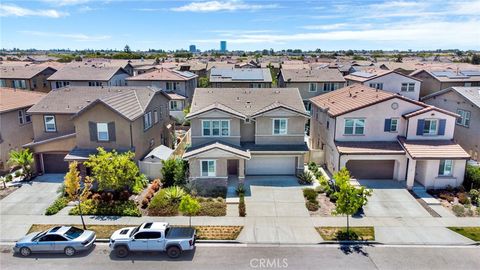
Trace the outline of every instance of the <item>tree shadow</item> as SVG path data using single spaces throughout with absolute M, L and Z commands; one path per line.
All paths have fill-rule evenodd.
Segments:
M 346 255 L 354 254 L 359 254 L 368 258 L 369 254 L 365 249 L 365 247 L 369 246 L 373 246 L 371 244 L 364 242 L 360 243 L 351 241 L 341 241 L 340 244 L 339 249 Z
M 121 216 L 88 216 L 88 218 L 92 220 L 105 221 L 115 221 L 121 218 Z

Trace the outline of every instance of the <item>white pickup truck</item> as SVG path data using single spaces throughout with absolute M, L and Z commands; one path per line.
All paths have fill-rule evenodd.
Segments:
M 176 258 L 184 251 L 193 250 L 195 246 L 195 231 L 193 228 L 181 227 L 170 227 L 168 223 L 162 222 L 146 222 L 137 227 L 128 227 L 116 231 L 111 235 L 109 245 L 111 250 L 114 251 L 116 256 L 122 258 L 128 256 L 129 252 L 140 251 L 157 251 L 166 252 L 169 257 Z

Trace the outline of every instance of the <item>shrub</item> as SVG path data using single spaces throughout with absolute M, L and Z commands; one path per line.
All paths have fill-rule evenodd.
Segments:
M 208 201 L 208 200 L 201 202 L 200 203 L 200 209 L 198 213 L 195 215 L 200 216 L 225 216 L 226 214 L 226 204 L 222 199 L 221 201 L 215 200 Z
M 21 176 L 22 174 L 23 173 L 19 170 L 17 170 L 16 172 L 15 170 L 14 176 L 17 178 Z
M 240 195 L 239 200 L 239 207 L 238 205 L 239 212 L 239 216 L 241 217 L 245 217 L 246 215 L 246 208 L 244 199 L 244 195 Z
M 57 213 L 61 210 L 66 207 L 69 201 L 68 199 L 64 197 L 61 197 L 57 199 L 46 209 L 45 215 L 53 215 Z
M 314 178 L 312 174 L 308 172 L 303 172 L 298 175 L 298 180 L 299 184 L 304 185 L 313 183 Z
M 473 204 L 480 205 L 480 204 L 479 197 L 480 199 L 480 194 L 479 190 L 473 189 L 471 189 L 469 193 L 471 200 Z
M 459 203 L 466 205 L 464 204 L 470 204 L 470 199 L 467 194 L 463 192 L 464 193 L 459 193 L 457 194 Z
M 461 205 L 454 205 L 452 208 L 452 210 L 457 217 L 464 217 L 465 215 L 465 207 Z
M 303 189 L 303 196 L 310 202 L 316 202 L 316 197 L 317 199 L 318 194 L 314 189 L 310 188 L 305 188 L 307 189 Z
M 315 190 L 314 188 L 315 192 L 322 194 L 320 193 L 324 193 L 324 191 L 322 187 L 321 186 L 317 186 L 316 188 L 315 186 Z
M 236 194 L 238 195 L 242 194 L 243 196 L 245 193 L 245 187 L 243 183 L 239 183 L 236 189 Z
M 171 203 L 168 199 L 166 195 L 166 189 L 162 189 L 156 194 L 154 196 L 150 202 L 149 206 L 148 207 L 148 211 L 149 215 L 156 216 L 171 216 L 178 215 L 178 203 Z
M 144 209 L 148 207 L 149 201 L 150 203 L 149 199 L 145 198 L 144 198 L 141 203 L 141 207 Z
M 127 190 L 123 190 L 125 191 L 120 192 L 119 196 L 119 200 L 124 201 L 130 200 L 129 199 L 131 195 L 129 191 Z
M 211 197 L 219 197 L 226 198 L 227 191 L 227 187 L 225 186 L 215 186 L 205 185 L 198 181 L 192 181 L 186 185 L 186 188 L 192 196 Z
M 439 197 L 442 199 L 446 200 L 451 203 L 452 202 L 454 201 L 454 197 L 451 193 L 445 192 L 441 192 L 443 193 L 440 193 Z
M 471 189 L 480 189 L 480 166 L 467 165 L 464 182 L 463 184 L 468 190 Z
M 134 202 L 130 200 L 126 201 L 121 201 L 101 202 L 97 202 L 91 199 L 81 202 L 82 214 L 89 215 L 96 215 L 119 216 L 134 216 L 138 217 L 141 216 L 140 211 Z M 77 206 L 70 210 L 70 215 L 80 215 L 80 210 L 78 206 Z
M 181 187 L 177 186 L 174 186 L 164 189 L 166 199 L 170 202 L 173 203 L 180 203 L 180 202 L 182 199 L 187 193 Z
M 308 170 L 312 172 L 313 173 L 314 173 L 318 171 L 318 167 L 316 163 L 312 161 L 308 163 Z
M 319 209 L 319 205 L 316 203 L 310 202 L 312 201 L 307 201 L 306 204 L 306 208 L 310 211 L 317 211 Z

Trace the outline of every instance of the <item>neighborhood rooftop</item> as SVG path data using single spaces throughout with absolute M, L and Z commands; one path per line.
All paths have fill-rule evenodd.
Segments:
M 284 81 L 289 82 L 345 82 L 345 80 L 341 74 L 338 69 L 316 69 L 312 70 L 308 69 L 282 69 L 281 72 Z
M 28 65 L 8 66 L 0 66 L 0 78 L 5 79 L 30 79 L 33 77 L 46 69 L 50 68 L 50 67 L 42 65 L 43 66 L 37 65 L 32 65 L 26 64 Z
M 126 78 L 126 80 L 133 81 L 186 81 L 194 78 L 198 76 L 193 73 L 186 71 L 180 71 L 168 69 L 163 67 L 153 71 L 145 73 L 132 77 Z
M 116 73 L 123 69 L 117 66 L 102 66 L 90 65 L 86 66 L 80 64 L 76 65 L 67 65 L 60 69 L 47 79 L 50 81 L 64 80 L 71 81 L 107 81 L 111 79 Z
M 210 82 L 272 82 L 272 77 L 269 69 L 263 68 L 241 68 L 237 69 L 233 68 L 212 68 L 210 72 Z
M 461 87 L 455 86 L 457 87 L 452 87 L 441 90 L 433 93 L 422 98 L 422 100 L 426 100 L 431 98 L 435 98 L 435 97 L 448 92 L 451 91 L 457 92 L 459 94 L 479 108 L 480 108 L 480 87 Z
M 0 87 L 0 113 L 6 112 L 17 109 L 28 107 L 33 105 L 47 95 L 44 93 L 24 90 L 20 90 L 11 88 Z

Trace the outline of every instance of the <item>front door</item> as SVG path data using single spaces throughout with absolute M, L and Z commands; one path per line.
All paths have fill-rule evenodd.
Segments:
M 234 175 L 238 176 L 239 164 L 239 160 L 237 159 L 235 160 L 227 160 L 227 169 L 228 175 Z

